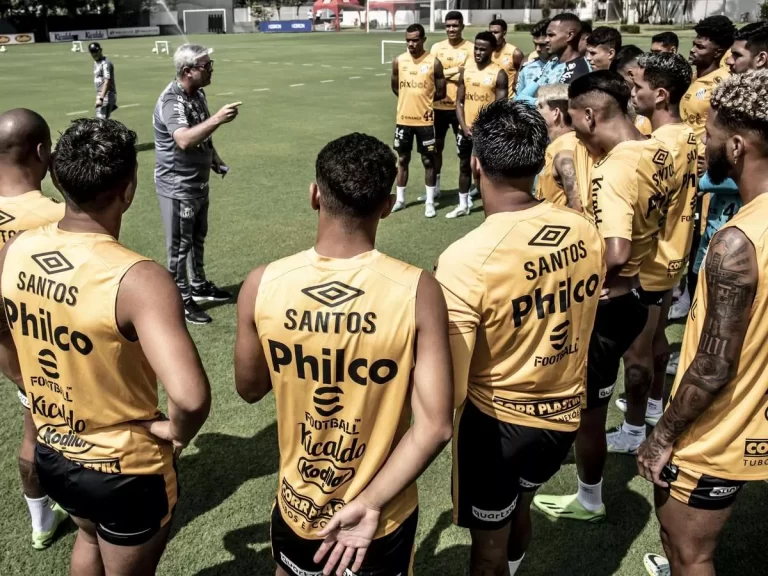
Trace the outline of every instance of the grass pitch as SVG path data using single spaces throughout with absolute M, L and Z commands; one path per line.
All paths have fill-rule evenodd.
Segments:
M 312 246 L 316 220 L 306 201 L 317 152 L 331 139 L 356 130 L 392 141 L 396 100 L 389 88 L 390 67 L 381 65 L 381 40 L 403 40 L 403 34 L 341 34 L 202 36 L 190 39 L 214 47 L 214 81 L 207 91 L 212 113 L 227 102 L 244 101 L 238 118 L 215 133 L 216 148 L 233 171 L 222 181 L 213 175 L 206 259 L 209 278 L 235 292 L 252 267 Z M 243 402 L 234 391 L 232 354 L 236 308 L 229 304 L 211 309 L 213 325 L 191 328 L 213 386 L 213 406 L 210 419 L 179 462 L 182 491 L 171 540 L 160 567 L 160 574 L 207 576 L 274 573 L 269 546 L 269 512 L 276 493 L 277 450 L 274 402 L 271 396 L 254 407 Z M 602 525 L 555 523 L 534 511 L 534 540 L 519 575 L 643 575 L 642 557 L 645 552 L 661 552 L 650 484 L 638 478 L 632 457 L 609 457 L 604 488 L 608 517 Z M 141 143 L 138 195 L 123 223 L 122 242 L 164 264 L 164 237 L 153 184 L 154 153 L 151 114 L 157 97 L 174 75 L 171 57 L 151 54 L 154 38 L 103 41 L 104 52 L 115 64 L 120 109 L 112 116 L 137 131 Z M 23 106 L 41 112 L 56 134 L 73 118 L 93 114 L 92 62 L 88 54 L 71 54 L 68 43 L 12 47 L 0 57 L 0 110 Z M 6 416 L 0 426 L 0 505 L 4 519 L 0 537 L 0 575 L 66 575 L 75 531 L 71 523 L 48 551 L 36 552 L 29 545 L 30 526 L 15 465 L 22 424 L 16 393 L 6 381 L 0 404 Z M 414 154 L 407 200 L 415 204 L 385 220 L 380 227 L 378 249 L 429 270 L 442 250 L 482 221 L 482 211 L 448 222 L 443 216 L 456 201 L 458 163 L 448 146 L 442 182 L 444 193 L 435 219 L 426 220 L 415 199 L 423 190 L 423 172 Z M 415 569 L 416 575 L 447 576 L 467 574 L 469 533 L 450 525 L 450 452 L 446 450 L 420 480 L 420 517 Z M 721 544 L 717 562 L 719 574 L 765 574 L 758 557 L 767 484 L 757 483 L 744 490 Z M 568 493 L 575 488 L 575 467 L 571 458 L 541 492 Z M 532 48 L 528 33 L 510 34 L 509 40 L 527 52 Z M 680 342 L 681 326 L 668 330 L 674 342 Z M 649 37 L 627 38 L 647 49 Z M 609 425 L 620 422 L 619 413 L 612 408 Z M 435 32 L 428 44 L 443 37 Z M 45 192 L 56 194 L 48 181 Z

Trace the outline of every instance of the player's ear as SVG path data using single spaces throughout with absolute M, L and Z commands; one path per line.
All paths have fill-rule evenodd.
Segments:
M 754 58 L 755 64 L 756 69 L 762 69 L 768 66 L 768 52 L 762 51 Z
M 738 165 L 739 161 L 743 159 L 746 149 L 746 142 L 743 136 L 736 134 L 731 137 L 727 143 L 728 159 L 731 160 L 734 165 Z
M 669 96 L 669 92 L 664 88 L 660 88 L 656 90 L 655 98 L 655 102 L 658 103 L 662 103 L 667 100 Z
M 379 219 L 383 219 L 389 216 L 391 213 L 395 203 L 396 203 L 396 195 L 390 194 L 385 201 L 384 208 Z
M 123 202 L 124 206 L 123 212 L 128 211 L 127 210 L 131 205 L 133 201 L 137 187 L 138 177 L 138 163 L 132 178 L 128 183 L 126 187 L 122 193 L 120 200 Z
M 315 211 L 319 211 L 320 207 L 320 193 L 319 188 L 317 184 L 313 182 L 309 187 L 309 199 L 311 207 Z
M 476 183 L 480 181 L 480 177 L 482 173 L 482 167 L 477 157 L 473 154 L 470 160 L 470 165 L 473 178 Z

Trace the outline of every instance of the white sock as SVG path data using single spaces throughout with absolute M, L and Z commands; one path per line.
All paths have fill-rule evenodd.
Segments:
M 603 504 L 602 497 L 602 479 L 598 484 L 592 485 L 585 484 L 578 478 L 578 488 L 577 499 L 584 507 L 586 509 L 590 511 L 595 511 L 601 508 Z
M 402 187 L 398 186 L 396 188 L 396 198 L 397 202 L 401 202 L 405 203 L 405 195 L 406 187 Z
M 662 411 L 662 400 L 657 400 L 648 398 L 646 413 L 649 414 L 660 414 Z
M 440 176 L 439 172 L 436 176 L 436 180 L 435 189 L 436 193 L 439 193 L 440 189 Z
M 459 205 L 462 209 L 466 209 L 468 207 L 469 197 L 469 193 L 459 193 Z
M 514 576 L 516 572 L 519 568 L 525 556 L 525 554 L 523 554 L 519 560 L 513 561 L 508 561 L 509 571 L 510 576 Z
M 646 428 L 645 424 L 638 426 L 633 425 L 629 424 L 625 421 L 622 425 L 622 431 L 627 434 L 637 439 L 645 439 L 646 433 Z
M 436 186 L 426 186 L 426 203 L 429 204 L 434 204 L 434 200 L 435 196 Z
M 46 496 L 37 499 L 33 499 L 26 496 L 25 497 L 31 517 L 33 532 L 47 532 L 52 528 L 55 517 L 53 511 L 50 507 L 50 499 Z

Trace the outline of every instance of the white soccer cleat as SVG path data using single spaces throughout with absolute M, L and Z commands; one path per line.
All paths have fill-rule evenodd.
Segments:
M 433 203 L 426 203 L 425 206 L 425 213 L 424 213 L 426 218 L 433 218 L 436 216 L 436 212 L 435 207 Z
M 667 375 L 676 376 L 678 369 L 680 358 L 680 352 L 673 352 L 670 356 L 669 360 L 667 364 L 666 373 Z
M 426 194 L 420 195 L 417 199 L 418 202 L 426 202 L 427 198 Z M 440 190 L 436 190 L 434 197 L 435 200 L 439 199 L 441 195 L 439 191 Z
M 620 425 L 606 435 L 607 445 L 607 451 L 611 453 L 632 455 L 636 455 L 638 449 L 646 437 L 643 435 L 636 436 L 625 432 Z
M 653 426 L 656 426 L 663 412 L 659 410 L 658 414 L 651 412 L 647 406 L 646 410 L 645 419 L 646 424 Z M 627 401 L 625 397 L 620 397 L 615 400 L 615 405 L 621 412 L 626 413 L 627 411 Z
M 406 206 L 405 202 L 399 201 L 397 201 L 393 207 L 392 209 L 392 213 L 403 210 Z
M 677 320 L 685 318 L 688 314 L 690 309 L 690 298 L 686 290 L 677 301 L 672 304 L 668 316 L 668 320 Z
M 667 559 L 657 554 L 649 553 L 644 556 L 643 563 L 647 573 L 650 576 L 671 576 L 671 569 Z
M 479 196 L 480 194 L 479 188 L 475 185 L 473 184 L 471 187 L 469 192 L 470 198 L 475 198 Z
M 450 212 L 446 214 L 446 219 L 455 219 L 461 217 L 468 216 L 470 213 L 470 207 L 463 208 L 460 206 L 458 206 Z

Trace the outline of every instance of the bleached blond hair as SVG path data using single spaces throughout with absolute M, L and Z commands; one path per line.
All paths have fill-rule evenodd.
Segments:
M 733 76 L 721 84 L 714 90 L 711 100 L 711 108 L 717 112 L 717 121 L 730 129 L 745 129 L 760 132 L 768 141 L 768 70 L 760 70 Z

